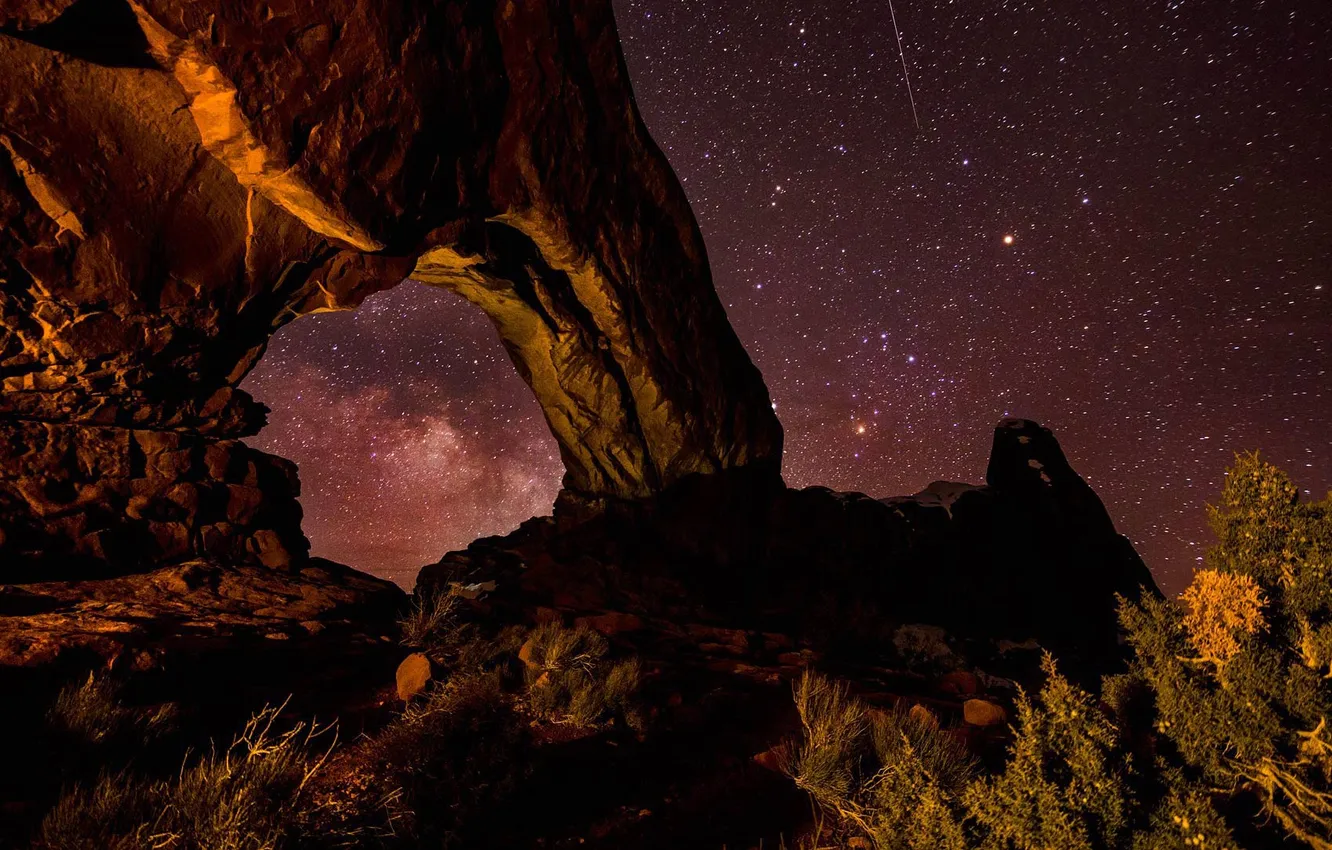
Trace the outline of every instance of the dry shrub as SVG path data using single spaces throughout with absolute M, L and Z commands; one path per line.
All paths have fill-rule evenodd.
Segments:
M 177 778 L 153 781 L 126 771 L 104 775 L 89 788 L 75 787 L 59 800 L 40 825 L 37 847 L 47 850 L 128 850 L 133 847 L 160 850 L 276 850 L 289 845 L 293 820 L 305 785 L 322 764 L 329 750 L 312 750 L 316 738 L 334 737 L 303 723 L 279 732 L 274 728 L 281 709 L 268 707 L 254 716 L 225 751 L 211 753 L 182 768 Z
M 1181 601 L 1188 607 L 1183 622 L 1191 642 L 1206 660 L 1222 665 L 1241 651 L 1241 637 L 1258 633 L 1265 625 L 1262 609 L 1265 602 L 1261 586 L 1252 578 L 1241 573 L 1200 570 L 1195 574 L 1192 584 L 1181 594 Z
M 414 595 L 409 609 L 399 620 L 402 645 L 427 651 L 455 641 L 459 627 L 459 597 L 449 589 L 438 588 Z
M 56 731 L 80 743 L 92 746 L 126 744 L 141 745 L 145 742 L 159 737 L 169 731 L 175 718 L 175 707 L 169 703 L 152 710 L 129 708 L 122 703 L 120 685 L 108 675 L 97 675 L 91 672 L 83 683 L 66 685 L 58 694 L 47 714 L 48 723 Z
M 472 847 L 499 805 L 508 799 L 526 774 L 530 760 L 527 725 L 514 710 L 498 673 L 456 676 L 410 707 L 387 727 L 338 754 L 313 793 L 313 804 L 303 818 L 303 831 L 333 846 Z
M 792 691 L 803 728 L 802 741 L 786 749 L 784 769 L 826 812 L 831 813 L 842 829 L 858 836 L 847 840 L 870 841 L 874 847 L 896 850 L 966 850 L 965 837 L 958 813 L 957 796 L 976 771 L 973 760 L 956 740 L 901 704 L 890 711 L 872 710 L 850 695 L 847 686 L 806 670 Z
M 557 622 L 540 625 L 531 632 L 523 648 L 528 706 L 533 712 L 547 719 L 589 727 L 610 718 L 619 718 L 635 728 L 642 725 L 636 699 L 641 683 L 641 667 L 637 659 L 611 660 L 609 643 L 602 635 L 585 627 L 566 628 Z

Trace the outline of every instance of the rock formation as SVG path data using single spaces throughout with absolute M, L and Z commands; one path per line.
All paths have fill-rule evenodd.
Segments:
M 553 606 L 580 617 L 602 610 L 624 611 L 684 622 L 706 620 L 795 635 L 869 655 L 891 645 L 901 625 L 928 623 L 957 638 L 1036 640 L 1068 662 L 1098 669 L 1119 655 L 1115 597 L 1157 592 L 1153 579 L 1127 539 L 1116 531 L 1101 501 L 1069 464 L 1051 432 L 1030 421 L 1010 419 L 998 424 L 985 485 L 936 482 L 917 495 L 884 499 L 815 487 L 759 493 L 743 487 L 730 502 L 715 487 L 691 492 L 686 481 L 655 502 L 650 510 L 567 523 L 561 517 L 533 520 L 509 536 L 481 540 L 421 570 L 418 592 L 465 576 L 467 581 L 493 580 L 522 607 Z
M 702 238 L 677 179 L 643 127 L 632 98 L 608 0 L 422 0 L 405 5 L 349 0 L 29 0 L 0 4 L 0 409 L 0 583 L 148 573 L 194 560 L 222 571 L 263 566 L 294 571 L 293 586 L 323 587 L 326 578 L 299 575 L 307 560 L 294 467 L 239 442 L 262 427 L 266 410 L 237 388 L 277 327 L 306 313 L 355 308 L 366 296 L 411 277 L 455 291 L 485 311 L 541 404 L 567 467 L 556 519 L 535 521 L 508 540 L 486 542 L 422 574 L 426 586 L 489 554 L 519 551 L 518 564 L 574 593 L 596 593 L 598 569 L 628 574 L 652 606 L 703 605 L 728 615 L 860 628 L 914 620 L 1099 647 L 1113 646 L 1112 594 L 1150 585 L 1150 577 L 1048 432 L 1029 422 L 1001 424 L 986 486 L 937 484 L 915 497 L 882 501 L 818 488 L 788 492 L 779 481 L 781 432 L 762 380 L 736 338 L 713 289 Z
M 0 4 L 0 460 L 0 580 L 133 570 L 193 556 L 215 556 L 280 566 L 304 560 L 291 466 L 237 443 L 263 425 L 264 409 L 236 387 L 278 326 L 305 313 L 348 308 L 409 276 L 456 291 L 488 314 L 544 411 L 566 463 L 566 490 L 584 500 L 642 499 L 689 475 L 745 467 L 776 476 L 782 437 L 762 380 L 736 339 L 713 289 L 703 242 L 678 181 L 645 130 L 632 99 L 608 0 L 424 0 L 404 6 L 351 0 L 303 0 L 275 5 L 248 0 L 22 0 Z

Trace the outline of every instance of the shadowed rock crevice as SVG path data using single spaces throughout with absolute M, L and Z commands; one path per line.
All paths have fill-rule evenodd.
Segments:
M 55 16 L 45 20 L 38 7 L 25 19 L 20 8 L 18 17 L 10 18 L 0 11 L 0 34 L 14 37 L 39 46 L 100 65 L 129 68 L 157 68 L 133 11 L 125 0 L 75 0 L 53 4 L 25 4 L 29 6 L 51 6 L 62 7 Z M 48 8 L 47 13 L 52 14 L 58 10 Z

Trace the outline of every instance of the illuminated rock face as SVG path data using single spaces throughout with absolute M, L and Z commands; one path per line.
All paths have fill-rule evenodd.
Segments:
M 305 313 L 353 308 L 369 295 L 411 277 L 454 290 L 486 312 L 540 402 L 565 459 L 567 490 L 583 498 L 641 499 L 688 475 L 745 467 L 776 475 L 782 436 L 761 378 L 736 339 L 715 293 L 702 240 L 680 185 L 644 128 L 633 102 L 608 0 L 524 0 L 382 3 L 365 0 L 19 0 L 0 3 L 0 458 L 0 582 L 51 560 L 128 570 L 213 550 L 277 566 L 304 559 L 294 469 L 236 441 L 260 429 L 266 411 L 237 387 L 277 327 Z

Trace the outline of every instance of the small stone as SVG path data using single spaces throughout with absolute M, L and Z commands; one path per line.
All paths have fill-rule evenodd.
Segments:
M 418 652 L 408 656 L 399 666 L 396 673 L 397 694 L 400 700 L 407 702 L 423 692 L 432 678 L 432 666 L 428 657 L 423 653 Z
M 526 667 L 535 669 L 540 666 L 534 660 L 536 650 L 536 646 L 534 638 L 528 638 L 522 645 L 518 652 L 517 657 Z
M 968 699 L 963 706 L 963 716 L 966 723 L 976 726 L 985 727 L 1000 725 L 1006 722 L 1007 718 L 1006 712 L 1003 707 L 991 702 L 980 699 Z
M 940 726 L 938 717 L 926 706 L 919 704 L 915 704 L 909 709 L 908 716 L 913 722 L 926 729 L 933 730 L 938 730 Z

